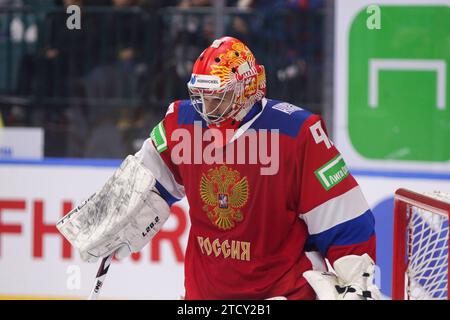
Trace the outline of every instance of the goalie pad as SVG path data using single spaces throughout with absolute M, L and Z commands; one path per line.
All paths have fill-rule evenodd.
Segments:
M 314 290 L 319 300 L 363 300 L 370 299 L 377 300 L 381 299 L 381 294 L 378 288 L 373 282 L 375 264 L 369 255 L 365 254 L 361 256 L 353 255 L 348 255 L 336 260 L 333 266 L 335 273 L 315 271 L 308 271 L 302 274 Z
M 100 190 L 78 206 L 57 222 L 57 227 L 60 232 L 80 253 L 82 260 L 92 262 L 115 252 L 119 252 L 118 257 L 122 258 L 132 252 L 139 252 L 161 228 L 168 218 L 170 213 L 170 208 L 163 198 L 159 195 L 155 186 L 156 181 L 153 175 L 147 168 L 143 166 L 135 156 L 129 155 Z

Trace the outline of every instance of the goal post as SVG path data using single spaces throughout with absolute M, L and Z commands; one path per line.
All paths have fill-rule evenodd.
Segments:
M 393 271 L 392 278 L 392 299 L 398 300 L 409 299 L 450 299 L 448 287 L 450 272 L 448 260 L 450 251 L 448 246 L 449 234 L 450 194 L 441 192 L 434 192 L 423 194 L 401 188 L 395 192 L 394 203 Z

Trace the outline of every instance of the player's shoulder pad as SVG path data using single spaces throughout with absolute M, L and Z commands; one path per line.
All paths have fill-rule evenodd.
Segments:
M 170 145 L 170 139 L 168 139 L 176 129 L 180 127 L 180 125 L 189 124 L 193 125 L 196 121 L 200 121 L 203 127 L 206 127 L 206 123 L 196 111 L 191 104 L 190 100 L 178 100 L 171 103 L 167 109 L 164 119 L 155 126 L 151 132 L 150 136 L 159 153 L 166 150 Z
M 264 111 L 255 123 L 256 129 L 278 129 L 281 134 L 296 138 L 305 121 L 315 114 L 305 109 L 286 102 L 271 99 L 267 99 L 267 102 Z
M 174 121 L 176 125 L 187 125 L 194 124 L 195 121 L 200 121 L 205 122 L 201 117 L 196 111 L 192 105 L 190 100 L 178 100 L 170 104 L 167 111 L 166 115 L 166 119 L 170 119 L 170 121 Z

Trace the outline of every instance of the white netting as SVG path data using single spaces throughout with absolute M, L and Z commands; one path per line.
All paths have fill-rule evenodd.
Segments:
M 407 253 L 409 262 L 407 269 L 407 294 L 410 299 L 447 299 L 448 281 L 448 251 L 449 225 L 448 216 L 435 213 L 412 206 L 411 209 L 411 218 L 408 225 Z M 424 193 L 425 195 L 450 203 L 450 194 L 441 192 L 436 192 L 432 193 Z

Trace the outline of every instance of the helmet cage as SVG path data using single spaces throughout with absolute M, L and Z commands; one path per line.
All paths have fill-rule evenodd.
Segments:
M 195 109 L 207 123 L 218 124 L 222 122 L 235 115 L 239 110 L 236 106 L 235 100 L 236 96 L 236 90 L 231 90 L 227 91 L 223 90 L 215 91 L 188 86 L 190 99 L 192 104 Z M 228 92 L 232 92 L 232 95 L 227 105 L 220 114 L 217 114 L 217 111 L 221 109 L 222 105 L 228 101 L 225 98 Z M 205 99 L 212 101 L 207 103 L 213 104 L 211 110 L 206 110 L 206 104 Z

